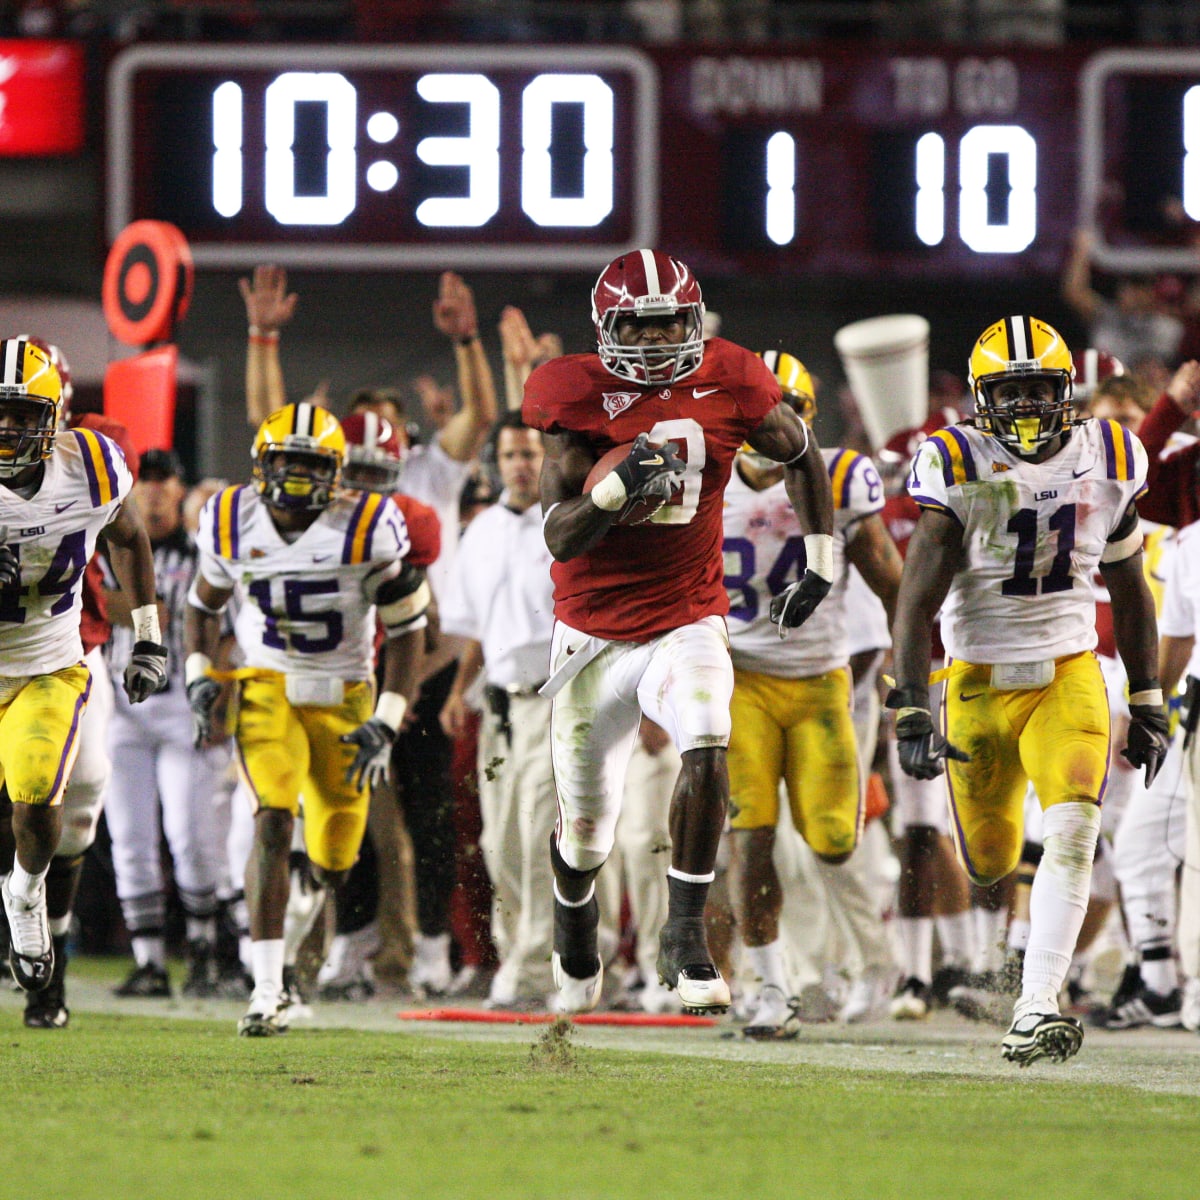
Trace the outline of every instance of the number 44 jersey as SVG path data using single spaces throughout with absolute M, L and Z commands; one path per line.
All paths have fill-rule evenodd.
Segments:
M 295 675 L 360 680 L 371 678 L 375 629 L 373 596 L 387 569 L 408 553 L 409 541 L 403 516 L 390 498 L 366 492 L 336 498 L 298 538 L 288 542 L 278 531 L 257 491 L 245 485 L 226 488 L 210 498 L 201 514 L 198 536 L 201 574 L 216 588 L 237 590 L 242 600 L 237 625 L 238 642 L 248 666 Z
M 0 590 L 0 674 L 9 677 L 51 673 L 79 662 L 83 655 L 80 628 L 82 577 L 101 530 L 115 518 L 133 483 L 121 450 L 108 437 L 92 430 L 60 431 L 38 492 L 27 499 L 7 488 L 0 488 L 0 525 L 20 563 L 22 588 Z
M 1096 647 L 1095 608 L 1090 579 L 1110 538 L 1131 502 L 1145 490 L 1147 458 L 1139 440 L 1112 420 L 1088 420 L 1075 426 L 1062 449 L 1042 463 L 1030 463 L 1009 453 L 998 440 L 964 424 L 936 431 L 919 448 L 906 486 L 919 506 L 948 514 L 962 526 L 964 558 L 941 611 L 942 634 L 949 656 L 974 663 L 1010 663 L 1057 658 Z M 906 569 L 920 570 L 920 563 L 909 562 Z

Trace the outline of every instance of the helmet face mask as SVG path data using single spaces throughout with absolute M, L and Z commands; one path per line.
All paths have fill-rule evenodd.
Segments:
M 1056 330 L 1040 320 L 1026 316 L 1012 316 L 990 325 L 978 339 L 970 359 L 970 385 L 975 398 L 975 412 L 979 428 L 997 439 L 1016 456 L 1039 459 L 1055 451 L 1069 435 L 1073 420 L 1072 398 L 1074 367 L 1070 352 Z
M 10 479 L 49 459 L 53 451 L 63 404 L 63 387 L 61 378 L 48 353 L 35 343 L 25 339 L 8 339 L 0 344 L 0 479 Z
M 659 251 L 641 249 L 617 257 L 602 271 L 592 291 L 592 318 L 596 331 L 598 352 L 604 367 L 617 377 L 642 386 L 659 386 L 673 383 L 693 373 L 700 366 L 704 351 L 703 324 L 704 307 L 700 286 L 685 264 Z M 631 317 L 645 329 L 671 329 L 674 322 L 681 324 L 677 340 L 640 338 L 629 334 Z
M 318 512 L 330 505 L 339 482 L 345 449 L 345 440 L 339 423 L 328 410 L 306 403 L 287 405 L 266 419 L 257 434 L 252 454 L 255 487 L 269 507 L 286 512 Z

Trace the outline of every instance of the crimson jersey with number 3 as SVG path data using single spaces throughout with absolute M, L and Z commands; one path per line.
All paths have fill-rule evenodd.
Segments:
M 526 424 L 551 434 L 572 432 L 587 438 L 598 456 L 646 431 L 653 442 L 671 441 L 686 464 L 686 475 L 668 503 L 643 525 L 611 528 L 593 549 L 553 568 L 556 618 L 577 629 L 610 640 L 643 641 L 709 616 L 726 614 L 729 602 L 723 585 L 722 534 L 722 499 L 737 449 L 782 398 L 777 380 L 756 355 L 726 340 L 709 339 L 701 366 L 680 383 L 643 389 L 611 375 L 594 354 L 564 356 L 538 367 L 526 383 L 523 414 Z

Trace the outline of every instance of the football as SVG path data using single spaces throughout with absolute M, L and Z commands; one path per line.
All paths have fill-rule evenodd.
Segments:
M 649 519 L 665 502 L 660 496 L 641 499 L 634 499 L 627 502 L 618 515 L 615 524 L 623 526 L 637 525 Z M 634 443 L 630 442 L 615 447 L 604 454 L 592 467 L 585 482 L 584 491 L 589 492 L 593 486 L 612 471 L 632 450 Z

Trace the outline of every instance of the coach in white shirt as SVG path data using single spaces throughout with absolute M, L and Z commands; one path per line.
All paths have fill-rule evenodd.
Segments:
M 488 1005 L 499 1008 L 540 1008 L 552 986 L 550 971 L 553 929 L 552 880 L 547 848 L 557 810 L 550 749 L 550 700 L 537 695 L 547 676 L 553 620 L 551 557 L 542 533 L 539 482 L 543 453 L 540 433 L 522 425 L 519 412 L 509 412 L 498 426 L 496 458 L 504 490 L 498 503 L 478 515 L 462 535 L 442 611 L 442 629 L 467 640 L 450 693 L 442 712 L 443 728 L 455 737 L 465 722 L 464 694 L 483 670 L 488 701 L 479 743 L 479 784 L 483 829 L 481 846 L 494 889 L 492 931 L 501 962 L 491 987 Z

